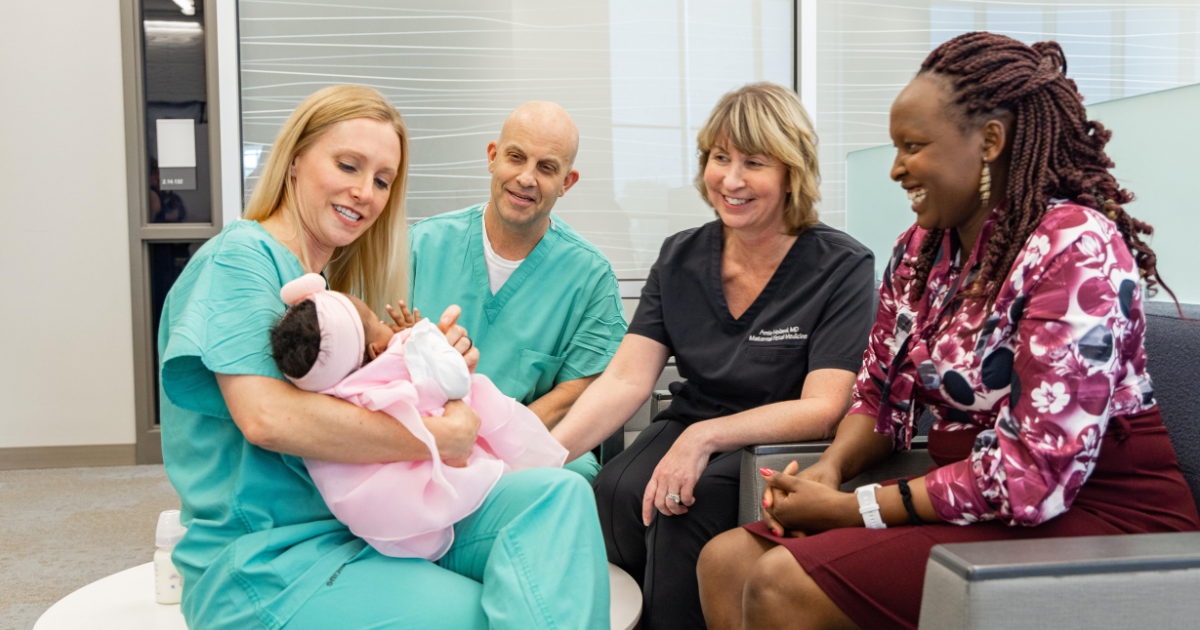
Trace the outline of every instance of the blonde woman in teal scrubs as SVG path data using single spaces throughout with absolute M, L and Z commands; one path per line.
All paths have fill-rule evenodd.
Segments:
M 302 462 L 302 457 L 347 463 L 427 460 L 430 452 L 394 419 L 329 397 L 300 391 L 282 378 L 269 354 L 268 332 L 285 307 L 278 295 L 283 284 L 307 272 L 323 272 L 333 289 L 357 295 L 378 311 L 405 292 L 403 203 L 408 162 L 407 133 L 399 115 L 376 90 L 356 86 L 333 86 L 313 94 L 296 109 L 279 133 L 243 220 L 231 224 L 198 251 L 167 297 L 160 328 L 162 442 L 167 473 L 181 498 L 187 533 L 172 557 L 185 576 L 182 610 L 191 629 L 260 628 L 296 630 L 340 628 L 608 628 L 609 603 L 606 560 L 591 489 L 580 476 L 558 469 L 535 469 L 505 474 L 479 510 L 456 525 L 454 547 L 438 562 L 384 557 L 349 532 L 327 509 Z M 451 402 L 444 417 L 427 419 L 445 462 L 460 465 L 472 447 L 479 421 L 466 404 Z M 440 323 L 449 340 L 473 366 L 479 357 L 450 307 Z

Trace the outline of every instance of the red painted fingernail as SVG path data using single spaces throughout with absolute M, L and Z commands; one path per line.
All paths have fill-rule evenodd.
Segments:
M 765 497 L 762 502 L 763 507 L 766 508 L 768 507 L 768 503 Z
M 763 468 L 760 468 L 760 473 L 764 476 L 770 476 L 774 474 L 773 470 L 765 467 L 761 467 Z

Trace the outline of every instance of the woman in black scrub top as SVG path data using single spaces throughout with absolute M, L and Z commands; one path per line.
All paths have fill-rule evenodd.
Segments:
M 668 358 L 674 354 L 682 381 L 671 385 L 675 398 L 631 446 L 601 470 L 594 483 L 609 560 L 629 572 L 644 588 L 643 629 L 704 628 L 696 577 L 696 559 L 707 540 L 736 526 L 741 447 L 752 444 L 803 441 L 832 437 L 847 408 L 873 320 L 873 258 L 869 250 L 847 235 L 818 222 L 814 204 L 818 197 L 816 147 L 811 125 L 795 93 L 773 84 L 758 82 L 723 96 L 698 137 L 700 174 L 695 181 L 704 199 L 714 207 L 719 220 L 668 237 L 647 279 L 635 317 L 613 360 L 552 432 L 576 458 L 619 429 L 650 394 Z

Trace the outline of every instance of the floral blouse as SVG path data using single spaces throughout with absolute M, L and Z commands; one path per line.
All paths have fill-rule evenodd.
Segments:
M 989 220 L 964 265 L 955 230 L 947 230 L 921 301 L 911 303 L 908 288 L 925 230 L 912 226 L 897 242 L 880 291 L 880 305 L 855 388 L 852 412 L 877 417 L 876 432 L 892 437 L 897 449 L 909 448 L 916 419 L 927 406 L 938 430 L 951 431 L 982 427 L 968 459 L 939 468 L 925 478 L 936 513 L 947 522 L 962 524 L 999 519 L 1011 525 L 1035 526 L 1066 511 L 1093 470 L 1110 417 L 1137 413 L 1155 405 L 1143 346 L 1145 327 L 1138 269 L 1116 226 L 1098 211 L 1055 199 L 1038 227 L 1019 253 L 993 307 L 984 311 L 985 299 L 950 299 L 973 281 L 995 220 Z

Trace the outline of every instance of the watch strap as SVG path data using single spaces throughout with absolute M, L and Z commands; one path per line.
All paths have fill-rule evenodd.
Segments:
M 856 488 L 855 492 L 859 507 L 859 513 L 862 515 L 865 526 L 869 529 L 884 529 L 887 527 L 882 518 L 880 513 L 880 509 L 876 497 L 876 490 L 882 487 L 878 484 L 870 484 Z

